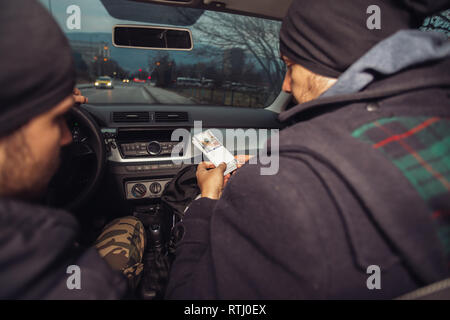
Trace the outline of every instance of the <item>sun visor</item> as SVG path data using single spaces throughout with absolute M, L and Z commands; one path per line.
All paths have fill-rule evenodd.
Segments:
M 166 25 L 189 26 L 193 25 L 199 18 L 203 14 L 204 10 L 184 7 L 178 7 L 152 4 L 150 7 L 150 4 L 126 0 L 101 0 L 103 5 L 110 15 L 114 18 L 122 20 L 126 20 L 145 23 L 149 23 L 161 25 Z
M 261 17 L 269 19 L 280 20 L 284 18 L 287 12 L 289 6 L 292 0 L 279 0 L 275 1 L 271 0 L 198 0 L 130 0 L 128 1 L 144 2 L 156 4 L 162 4 L 170 6 L 185 7 L 196 8 L 224 12 L 234 13 L 244 15 Z

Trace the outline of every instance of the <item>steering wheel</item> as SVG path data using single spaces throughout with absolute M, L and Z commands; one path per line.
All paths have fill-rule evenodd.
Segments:
M 75 106 L 70 110 L 66 116 L 67 123 L 72 135 L 73 142 L 61 149 L 61 164 L 59 169 L 50 182 L 46 199 L 47 204 L 55 207 L 64 208 L 70 211 L 75 211 L 85 205 L 97 188 L 103 175 L 106 162 L 106 149 L 102 134 L 100 129 L 93 117 L 79 106 Z

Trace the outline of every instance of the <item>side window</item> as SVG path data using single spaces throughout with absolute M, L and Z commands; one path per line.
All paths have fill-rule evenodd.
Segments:
M 281 22 L 253 17 L 209 11 L 204 14 L 192 28 L 195 42 L 197 43 L 197 54 L 204 57 L 203 62 L 196 65 L 182 65 L 178 70 L 177 77 L 203 78 L 210 82 L 210 86 L 219 89 L 217 95 L 208 97 L 212 103 L 257 107 L 262 107 L 270 105 L 278 95 L 280 91 L 285 72 L 285 66 L 279 58 L 279 34 Z

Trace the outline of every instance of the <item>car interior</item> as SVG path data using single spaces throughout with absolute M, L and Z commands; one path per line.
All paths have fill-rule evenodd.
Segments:
M 244 140 L 247 130 L 268 131 L 282 129 L 276 115 L 291 102 L 290 96 L 280 91 L 285 69 L 278 52 L 278 31 L 290 1 L 185 1 L 131 1 L 127 0 L 63 1 L 41 0 L 57 20 L 70 42 L 77 71 L 77 86 L 89 102 L 73 108 L 67 116 L 67 122 L 72 133 L 73 143 L 63 148 L 61 167 L 51 182 L 46 199 L 48 205 L 67 208 L 81 221 L 83 246 L 90 246 L 106 224 L 115 218 L 130 215 L 136 216 L 154 233 L 160 229 L 158 243 L 168 243 L 175 219 L 160 205 L 165 186 L 181 169 L 194 163 L 195 150 L 189 138 L 172 137 L 175 130 L 182 129 L 193 134 L 195 124 L 200 124 L 202 130 L 213 129 L 223 133 L 228 129 L 235 129 L 243 139 L 232 151 L 233 155 L 252 154 L 265 146 L 262 138 L 257 142 Z M 148 299 L 162 298 L 155 283 L 147 283 L 136 296 Z M 264 34 L 262 43 L 252 39 L 255 33 Z M 176 153 L 172 151 L 180 142 L 183 149 Z M 253 26 L 242 34 L 244 24 Z M 222 144 L 229 146 L 224 133 Z M 153 249 L 150 245 L 147 252 L 150 257 Z
M 249 142 L 244 139 L 248 130 L 275 132 L 284 128 L 276 116 L 293 105 L 292 97 L 281 90 L 285 67 L 279 56 L 278 32 L 292 0 L 59 0 L 40 0 L 55 17 L 70 42 L 77 71 L 77 86 L 89 102 L 73 108 L 66 118 L 73 137 L 73 143 L 63 148 L 61 167 L 51 182 L 46 201 L 50 206 L 67 208 L 79 218 L 83 232 L 82 245 L 90 246 L 106 224 L 115 218 L 132 215 L 142 220 L 147 229 L 161 232 L 156 235 L 162 243 L 168 242 L 174 221 L 161 204 L 161 197 L 168 182 L 183 168 L 192 164 L 196 154 L 190 139 L 182 139 L 174 132 L 181 128 L 192 134 L 200 122 L 202 130 L 211 129 L 224 133 L 226 129 L 238 130 L 243 142 L 231 151 L 234 155 L 251 154 L 263 148 L 265 141 Z M 153 283 L 148 284 L 135 296 L 145 299 L 161 299 L 162 294 Z M 223 133 L 223 145 L 232 145 Z M 147 248 L 149 256 L 156 248 Z

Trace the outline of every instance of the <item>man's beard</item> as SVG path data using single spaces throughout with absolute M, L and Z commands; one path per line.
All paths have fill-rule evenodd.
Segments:
M 17 199 L 26 200 L 39 200 L 46 192 L 50 180 L 58 168 L 60 160 L 59 152 L 60 148 L 58 147 L 44 159 L 36 159 L 33 154 L 22 132 L 18 132 L 7 141 L 5 147 L 5 159 L 1 169 L 0 178 L 0 189 L 1 195 Z

